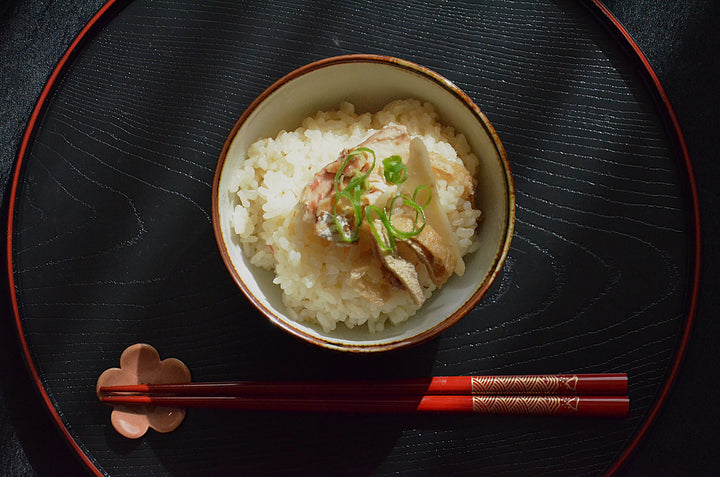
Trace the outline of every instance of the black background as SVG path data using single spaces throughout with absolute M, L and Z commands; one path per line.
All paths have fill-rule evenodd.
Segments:
M 718 423 L 716 374 L 718 326 L 717 320 L 718 300 L 716 293 L 720 280 L 718 248 L 713 241 L 720 228 L 720 215 L 717 210 L 720 148 L 718 112 L 720 108 L 717 92 L 720 10 L 716 1 L 651 1 L 632 0 L 628 1 L 606 1 L 607 5 L 628 30 L 649 60 L 669 97 L 683 130 L 696 176 L 701 207 L 703 238 L 703 268 L 698 310 L 688 349 L 673 389 L 646 437 L 621 471 L 621 475 L 717 475 L 720 471 L 720 457 L 713 439 Z M 9 1 L 0 4 L 0 133 L 2 137 L 2 184 L 5 198 L 12 167 L 24 129 L 39 93 L 56 63 L 72 40 L 103 2 Z M 9 476 L 42 475 L 78 475 L 82 470 L 52 424 L 25 373 L 9 314 L 0 325 L 0 474 Z M 3 211 L 8 209 L 4 200 Z

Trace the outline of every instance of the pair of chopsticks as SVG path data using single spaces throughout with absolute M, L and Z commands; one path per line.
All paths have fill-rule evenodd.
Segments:
M 482 376 L 453 376 L 409 379 L 327 382 L 309 381 L 261 382 L 240 382 L 121 385 L 102 387 L 98 390 L 101 401 L 108 404 L 143 405 L 183 408 L 195 407 L 252 410 L 381 413 L 469 413 L 511 415 L 563 415 L 621 417 L 627 416 L 629 408 L 627 374 L 565 374 L 560 375 Z

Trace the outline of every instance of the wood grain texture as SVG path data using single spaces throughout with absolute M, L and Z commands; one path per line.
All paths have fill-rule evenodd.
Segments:
M 376 3 L 300 2 L 167 2 L 129 3 L 80 50 L 50 98 L 24 163 L 13 232 L 13 264 L 23 328 L 49 396 L 88 455 L 109 475 L 193 475 L 199 468 L 206 472 L 260 475 L 305 472 L 344 475 L 388 475 L 398 472 L 515 474 L 602 474 L 621 453 L 648 413 L 672 363 L 678 334 L 686 319 L 692 242 L 684 177 L 651 97 L 626 58 L 587 10 L 573 2 L 409 3 L 403 10 Z M 453 80 L 485 111 L 504 143 L 514 175 L 518 207 L 514 241 L 503 272 L 487 297 L 465 318 L 437 340 L 408 351 L 369 357 L 339 355 L 297 342 L 265 322 L 233 285 L 216 250 L 209 214 L 211 181 L 217 156 L 231 126 L 253 98 L 283 74 L 318 58 L 357 52 L 387 54 L 418 62 Z M 335 376 L 390 377 L 426 375 L 628 372 L 632 412 L 627 420 L 613 421 L 482 417 L 475 421 L 449 417 L 285 415 L 192 411 L 178 432 L 127 443 L 108 428 L 108 410 L 94 401 L 94 382 L 130 343 L 151 342 L 164 357 L 176 357 L 189 364 L 195 380 L 331 378 Z

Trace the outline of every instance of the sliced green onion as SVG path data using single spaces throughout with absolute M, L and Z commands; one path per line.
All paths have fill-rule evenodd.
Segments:
M 418 204 L 407 196 L 403 195 L 397 195 L 391 200 L 388 212 L 388 225 L 389 223 L 388 233 L 394 235 L 394 237 L 402 240 L 411 238 L 421 233 L 426 224 L 426 217 L 424 211 L 424 207 Z M 401 231 L 392 224 L 392 212 L 394 209 L 395 202 L 397 199 L 401 199 L 404 205 L 408 206 L 415 210 L 415 218 L 413 224 L 413 229 L 410 231 Z M 422 224 L 418 227 L 418 218 L 422 216 Z
M 359 147 L 349 152 L 335 176 L 334 181 L 335 196 L 332 207 L 333 217 L 333 224 L 342 242 L 354 242 L 358 240 L 360 226 L 364 218 L 367 220 L 371 231 L 381 250 L 391 251 L 396 249 L 396 240 L 403 240 L 411 238 L 421 233 L 426 224 L 426 218 L 424 210 L 430 203 L 432 199 L 432 189 L 424 184 L 415 188 L 412 197 L 402 194 L 395 195 L 390 201 L 388 206 L 382 209 L 374 205 L 368 205 L 363 208 L 361 204 L 362 198 L 368 188 L 368 179 L 376 163 L 376 156 L 373 150 L 366 147 Z M 409 172 L 401 157 L 396 154 L 383 159 L 384 176 L 387 181 L 394 184 L 401 184 L 408 179 Z M 401 200 L 403 205 L 409 207 L 415 211 L 415 215 L 412 230 L 408 231 L 400 230 L 392 224 L 392 215 L 397 200 Z M 341 187 L 346 178 L 344 172 L 353 157 L 366 153 L 372 154 L 372 162 L 368 170 L 363 174 L 357 168 L 349 179 L 347 186 Z M 348 202 L 352 209 L 352 229 L 349 234 L 345 231 L 351 225 L 347 217 L 338 211 L 340 204 L 343 200 Z M 381 235 L 374 222 L 373 214 L 380 220 L 386 233 Z M 420 194 L 423 190 L 427 190 L 428 196 L 424 204 L 420 205 L 417 201 Z
M 402 162 L 402 158 L 398 155 L 393 155 L 383 159 L 384 176 L 388 182 L 395 184 L 403 184 L 408 178 L 409 173 L 406 165 Z
M 371 165 L 367 172 L 361 175 L 356 175 L 352 176 L 346 189 L 349 188 L 355 188 L 359 184 L 365 184 L 368 177 L 375 166 L 376 158 L 374 151 L 365 147 L 360 147 L 350 151 L 341 166 L 336 173 L 334 180 L 334 188 L 336 192 L 341 190 L 338 184 L 341 184 L 345 177 L 343 173 L 350 161 L 355 156 L 366 152 L 371 154 L 373 158 Z
M 359 235 L 359 228 L 362 221 L 362 212 L 361 199 L 367 188 L 367 179 L 375 166 L 376 158 L 374 153 L 370 148 L 360 147 L 349 152 L 335 176 L 334 181 L 335 197 L 333 203 L 333 224 L 340 237 L 341 241 L 346 242 L 353 242 L 357 240 Z M 343 172 L 353 157 L 367 152 L 371 154 L 373 158 L 371 165 L 366 173 L 359 175 L 353 175 L 345 188 L 340 189 L 340 185 L 344 182 L 345 176 Z M 345 224 L 338 213 L 338 205 L 342 199 L 347 200 L 353 209 L 353 230 L 349 235 L 345 231 Z
M 427 207 L 430 203 L 432 199 L 432 190 L 429 186 L 422 184 L 418 186 L 417 186 L 413 193 L 412 201 L 417 201 L 417 197 L 420 191 L 425 190 L 427 190 L 428 194 L 428 198 L 424 205 L 421 206 L 423 209 Z
M 359 227 L 362 220 L 362 210 L 359 202 L 345 190 L 336 193 L 333 203 L 333 223 L 338 234 L 343 242 L 353 242 L 357 240 L 359 235 Z M 344 198 L 349 202 L 353 209 L 353 229 L 351 234 L 346 234 L 345 229 L 346 224 L 340 219 L 346 217 L 337 212 L 339 201 Z
M 393 235 L 390 230 L 392 226 L 384 210 L 372 205 L 367 205 L 365 208 L 365 215 L 372 233 L 380 249 L 386 251 L 390 251 L 395 249 L 395 243 Z M 377 230 L 372 219 L 371 212 L 375 212 L 388 233 L 386 234 L 387 238 L 387 243 Z

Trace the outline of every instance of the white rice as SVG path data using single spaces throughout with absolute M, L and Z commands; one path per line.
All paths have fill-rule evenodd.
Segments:
M 298 224 L 297 204 L 304 187 L 320 169 L 336 159 L 343 149 L 355 146 L 387 125 L 405 125 L 411 137 L 420 137 L 428 150 L 434 167 L 443 161 L 463 164 L 474 178 L 479 162 L 470 149 L 464 136 L 440 124 L 432 105 L 411 99 L 394 101 L 375 114 L 356 114 L 353 104 L 343 103 L 338 110 L 320 112 L 304 120 L 301 127 L 291 132 L 282 131 L 274 138 L 261 139 L 250 146 L 243 167 L 233 172 L 230 189 L 238 195 L 233 216 L 233 227 L 242 244 L 243 251 L 253 265 L 275 271 L 275 283 L 281 287 L 285 306 L 295 320 L 318 323 L 327 331 L 334 330 L 339 322 L 348 327 L 367 325 L 370 332 L 382 330 L 388 320 L 396 324 L 407 320 L 418 309 L 407 292 L 400 289 L 381 304 L 367 300 L 357 288 L 357 283 L 349 283 L 350 265 L 356 247 L 329 242 L 304 231 Z M 475 231 L 480 213 L 474 206 L 472 193 L 461 185 L 436 178 L 441 206 L 446 210 L 463 255 L 475 250 Z

